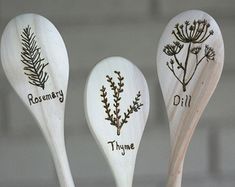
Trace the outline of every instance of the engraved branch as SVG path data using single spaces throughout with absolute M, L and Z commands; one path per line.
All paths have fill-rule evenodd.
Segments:
M 23 31 L 21 35 L 22 43 L 21 62 L 25 65 L 23 69 L 25 70 L 24 74 L 28 76 L 29 82 L 31 84 L 35 86 L 41 87 L 43 90 L 45 87 L 45 82 L 48 80 L 49 76 L 46 71 L 44 73 L 44 68 L 49 64 L 47 63 L 43 63 L 44 60 L 45 59 L 41 57 L 41 48 L 37 46 L 36 38 L 35 34 L 31 31 L 31 27 L 28 25 L 27 27 L 23 29 Z
M 110 121 L 110 125 L 115 126 L 117 129 L 117 134 L 119 137 L 122 128 L 124 124 L 128 123 L 128 120 L 134 112 L 138 112 L 141 108 L 143 105 L 140 101 L 141 94 L 140 91 L 137 94 L 132 103 L 128 108 L 126 112 L 124 112 L 124 116 L 122 119 L 122 115 L 120 113 L 120 109 L 121 93 L 125 90 L 123 89 L 124 85 L 124 77 L 122 77 L 120 72 L 118 71 L 114 71 L 114 72 L 117 76 L 118 82 L 116 83 L 113 79 L 113 78 L 108 75 L 106 77 L 107 82 L 108 82 L 110 87 L 113 92 L 113 108 L 114 108 L 111 112 L 111 105 L 109 101 L 108 100 L 106 87 L 104 86 L 100 89 L 101 93 L 100 95 L 102 99 L 101 101 L 105 110 L 106 115 L 107 115 L 105 119 L 106 120 Z
M 166 64 L 168 68 L 173 74 L 176 79 L 182 84 L 183 91 L 185 92 L 187 86 L 192 79 L 198 67 L 203 60 L 206 60 L 207 62 L 215 60 L 215 52 L 213 48 L 207 45 L 204 46 L 204 54 L 202 51 L 202 45 L 210 36 L 214 34 L 213 30 L 209 30 L 210 24 L 205 20 L 194 20 L 191 24 L 187 21 L 183 24 L 176 24 L 174 29 L 172 32 L 177 41 L 174 41 L 173 44 L 168 44 L 164 47 L 163 51 L 166 55 L 172 57 Z M 195 63 L 193 71 L 189 73 L 188 70 L 188 63 L 191 55 L 195 55 Z M 181 61 L 179 59 L 177 56 L 186 45 L 186 50 L 187 50 L 185 59 Z

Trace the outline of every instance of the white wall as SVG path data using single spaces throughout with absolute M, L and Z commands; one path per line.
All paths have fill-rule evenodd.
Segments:
M 161 93 L 156 74 L 155 59 L 158 41 L 165 26 L 171 17 L 184 10 L 191 9 L 201 9 L 208 12 L 216 19 L 221 28 L 225 44 L 225 65 L 221 80 L 216 91 L 204 113 L 190 145 L 186 159 L 183 182 L 183 187 L 196 187 L 200 186 L 209 187 L 233 187 L 235 183 L 235 98 L 235 64 L 234 60 L 235 38 L 235 2 L 231 0 L 193 0 L 181 0 L 177 1 L 163 0 L 62 0 L 55 1 L 48 0 L 0 0 L 0 34 L 4 27 L 10 19 L 19 14 L 29 12 L 38 13 L 46 17 L 56 25 L 65 41 L 68 50 L 70 61 L 70 78 L 66 108 L 65 132 L 68 154 L 74 179 L 84 187 L 115 186 L 114 181 L 106 161 L 97 146 L 88 129 L 84 118 L 83 103 L 83 92 L 85 85 L 85 81 L 91 69 L 97 62 L 106 57 L 116 55 L 125 57 L 135 63 L 144 73 L 148 81 L 152 107 L 137 159 L 134 183 L 134 187 L 149 187 L 164 186 L 166 180 L 170 146 L 168 125 Z M 9 85 L 0 67 L 0 186 L 7 187 L 51 187 L 58 186 L 57 178 L 48 148 L 36 123 L 12 89 Z

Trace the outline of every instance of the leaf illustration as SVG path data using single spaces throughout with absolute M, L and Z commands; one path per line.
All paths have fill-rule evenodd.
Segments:
M 120 108 L 121 94 L 124 90 L 124 76 L 123 78 L 120 71 L 114 71 L 117 77 L 118 81 L 118 83 L 117 83 L 112 79 L 114 78 L 107 75 L 106 78 L 107 81 L 110 85 L 110 87 L 113 92 L 113 106 L 114 110 L 111 111 L 111 105 L 108 100 L 106 87 L 102 86 L 100 90 L 101 92 L 100 97 L 101 95 L 102 100 L 101 101 L 103 104 L 103 108 L 104 108 L 107 115 L 105 119 L 106 120 L 110 121 L 110 125 L 115 126 L 117 129 L 117 135 L 119 136 L 121 132 L 121 130 L 124 124 L 128 123 L 128 120 L 134 112 L 138 112 L 141 108 L 143 105 L 140 101 L 141 94 L 140 91 L 139 91 L 129 107 L 126 112 L 123 113 L 124 117 L 122 119 L 122 115 L 120 113 Z
M 31 27 L 28 25 L 25 29 L 24 27 L 22 34 L 21 33 L 22 44 L 21 61 L 25 66 L 23 69 L 25 70 L 24 74 L 28 76 L 29 82 L 31 84 L 35 86 L 41 87 L 43 90 L 45 87 L 45 82 L 48 80 L 49 76 L 47 72 L 44 72 L 44 68 L 49 64 L 47 63 L 43 63 L 44 59 L 44 58 L 41 57 L 41 49 L 42 48 L 38 47 L 35 34 L 31 31 Z

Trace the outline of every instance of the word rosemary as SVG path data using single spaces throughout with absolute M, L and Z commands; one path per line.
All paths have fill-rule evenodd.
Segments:
M 126 151 L 134 150 L 135 148 L 134 143 L 123 145 L 119 145 L 117 141 L 115 140 L 112 141 L 106 142 L 111 145 L 111 150 L 113 151 L 117 150 L 115 151 L 121 151 L 121 155 L 123 155 L 123 157 L 126 153 Z
M 43 89 L 45 88 L 45 84 L 49 77 L 48 72 L 44 72 L 44 68 L 49 64 L 47 63 L 42 63 L 45 59 L 41 57 L 41 48 L 37 46 L 36 38 L 35 34 L 31 31 L 31 27 L 28 25 L 25 29 L 24 27 L 22 34 L 21 33 L 22 44 L 21 61 L 25 66 L 23 69 L 25 70 L 24 74 L 28 76 L 29 81 L 28 82 L 33 85 L 36 86 L 40 87 Z
M 55 92 L 51 92 L 51 93 L 39 96 L 33 96 L 33 94 L 28 94 L 27 99 L 28 97 L 29 104 L 32 105 L 46 101 L 57 99 L 62 103 L 63 103 L 64 99 L 64 95 L 62 90 Z
M 110 87 L 113 92 L 113 102 L 114 100 L 113 106 L 114 108 L 112 112 L 111 109 L 111 105 L 108 100 L 107 95 L 106 87 L 104 86 L 100 89 L 101 93 L 101 98 L 102 98 L 101 102 L 103 103 L 103 106 L 107 115 L 106 120 L 110 121 L 110 125 L 115 126 L 117 129 L 117 134 L 119 137 L 122 128 L 124 124 L 126 124 L 131 116 L 134 112 L 138 112 L 143 105 L 140 101 L 141 94 L 140 91 L 139 91 L 129 107 L 125 113 L 124 111 L 124 116 L 120 115 L 120 109 L 121 93 L 125 90 L 123 89 L 124 85 L 124 81 L 123 83 L 124 78 L 119 71 L 115 71 L 113 72 L 117 75 L 118 83 L 114 82 L 113 78 L 108 75 L 106 77 L 107 81 L 110 85 Z
M 208 38 L 214 34 L 214 30 L 209 30 L 210 24 L 205 20 L 194 20 L 192 24 L 188 21 L 185 21 L 185 23 L 181 25 L 177 23 L 174 30 L 172 32 L 177 41 L 174 41 L 173 44 L 168 44 L 164 47 L 163 52 L 167 55 L 173 57 L 166 64 L 169 69 L 173 74 L 178 81 L 182 84 L 183 91 L 185 92 L 187 86 L 192 79 L 198 67 L 203 60 L 206 60 L 207 62 L 215 60 L 215 52 L 213 48 L 208 45 L 204 45 L 204 53 L 202 51 L 202 45 Z M 194 55 L 195 62 L 193 71 L 188 74 L 188 64 L 190 57 L 190 55 Z M 187 43 L 187 51 L 185 59 L 183 62 L 178 59 L 177 54 L 179 54 L 184 47 Z M 203 55 L 201 54 L 199 53 L 203 53 Z

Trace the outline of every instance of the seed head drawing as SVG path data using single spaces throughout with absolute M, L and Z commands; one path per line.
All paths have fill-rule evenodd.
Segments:
M 173 74 L 176 79 L 181 83 L 183 91 L 185 92 L 187 86 L 192 79 L 200 63 L 206 60 L 207 62 L 215 60 L 215 52 L 213 48 L 205 44 L 203 48 L 203 43 L 210 37 L 214 34 L 214 31 L 209 29 L 210 25 L 206 20 L 202 20 L 195 20 L 191 23 L 188 21 L 186 21 L 182 24 L 177 23 L 172 33 L 176 40 L 172 44 L 168 44 L 164 46 L 163 51 L 166 55 L 171 57 L 169 61 L 165 63 L 169 69 Z M 188 64 L 190 55 L 194 55 L 195 62 L 193 71 L 189 73 L 188 70 Z M 180 61 L 177 56 L 181 51 L 185 47 L 187 51 L 186 54 L 185 60 Z

